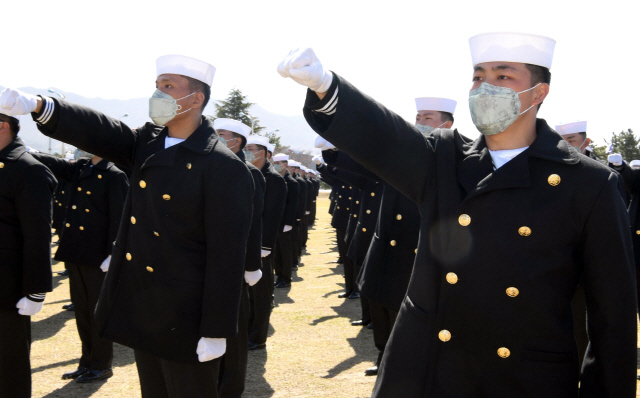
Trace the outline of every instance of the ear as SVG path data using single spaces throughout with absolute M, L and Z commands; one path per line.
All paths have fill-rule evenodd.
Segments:
M 192 108 L 199 109 L 197 108 L 201 108 L 204 103 L 204 101 L 205 97 L 203 93 L 199 92 L 196 92 L 193 97 L 194 97 L 194 101 L 192 105 Z
M 539 85 L 533 90 L 534 94 L 534 98 L 532 104 L 533 105 L 538 105 L 543 102 L 549 93 L 550 88 L 548 84 L 544 83 L 542 83 Z
M 4 121 L 0 122 L 0 134 L 3 135 L 9 135 L 11 134 L 10 130 L 10 126 L 8 122 L 2 122 Z
M 452 128 L 453 122 L 450 121 L 446 122 L 443 126 L 443 128 L 450 129 Z
M 585 147 L 589 145 L 590 145 L 591 141 L 592 142 L 590 138 L 587 138 L 585 141 L 585 145 L 586 143 Z

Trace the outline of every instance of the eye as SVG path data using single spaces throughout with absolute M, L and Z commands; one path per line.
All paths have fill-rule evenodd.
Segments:
M 506 80 L 510 78 L 504 75 L 501 75 L 497 78 L 500 80 Z
M 482 77 L 478 76 L 474 76 L 472 80 L 475 81 L 482 81 Z
M 168 84 L 167 85 L 166 83 L 165 88 L 171 88 L 172 86 Z

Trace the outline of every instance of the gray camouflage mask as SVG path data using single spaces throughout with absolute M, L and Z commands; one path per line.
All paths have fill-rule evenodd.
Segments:
M 423 135 L 430 135 L 434 130 L 443 126 L 443 125 L 447 123 L 445 122 L 439 126 L 435 128 L 431 126 L 417 123 L 415 126 Z
M 494 135 L 503 132 L 520 116 L 535 106 L 531 106 L 524 111 L 520 113 L 521 103 L 519 98 L 519 94 L 529 91 L 541 84 L 540 82 L 535 86 L 520 92 L 515 92 L 512 88 L 496 86 L 483 82 L 478 89 L 472 90 L 469 94 L 469 103 L 472 120 L 475 125 L 480 132 L 485 135 Z

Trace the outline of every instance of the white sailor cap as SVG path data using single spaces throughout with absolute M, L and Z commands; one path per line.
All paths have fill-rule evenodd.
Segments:
M 530 64 L 551 68 L 556 41 L 551 38 L 537 35 L 522 33 L 494 32 L 481 34 L 471 37 L 469 41 L 473 66 L 483 63 L 490 62 L 512 62 Z
M 163 74 L 177 74 L 189 77 L 201 81 L 211 87 L 216 70 L 215 67 L 207 63 L 194 58 L 180 55 L 166 55 L 159 57 L 156 61 L 156 76 L 159 76 Z
M 280 153 L 273 156 L 273 160 L 274 162 L 283 161 L 289 161 L 289 155 L 288 155 Z
M 636 169 L 640 168 L 640 160 L 632 160 L 630 163 L 630 167 L 634 169 Z
M 214 120 L 214 129 L 219 131 L 219 129 L 231 131 L 239 134 L 243 136 L 248 140 L 250 136 L 251 131 L 251 127 L 248 126 L 239 121 L 233 119 L 223 118 L 219 118 Z
M 293 167 L 295 167 L 300 168 L 301 164 L 301 163 L 294 160 L 289 160 L 288 162 L 288 166 Z
M 9 115 L 4 112 L 0 110 L 0 114 L 4 114 L 3 115 L 11 117 L 17 120 L 18 124 L 20 123 L 21 115 Z
M 268 144 L 269 146 L 269 140 L 267 137 L 256 135 L 252 135 L 247 138 L 247 144 L 254 144 L 263 146 L 267 147 Z
M 270 143 L 269 142 L 266 146 L 268 151 L 272 153 L 275 151 L 275 145 L 274 145 Z
M 445 98 L 429 97 L 420 97 L 415 99 L 416 107 L 417 111 L 434 111 L 445 112 L 453 114 L 455 111 L 457 101 Z
M 566 135 L 580 133 L 586 133 L 587 129 L 587 121 L 579 121 L 570 123 L 556 125 L 555 128 L 557 132 L 561 135 Z

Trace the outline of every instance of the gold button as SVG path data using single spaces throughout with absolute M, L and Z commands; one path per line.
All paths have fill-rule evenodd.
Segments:
M 61 202 L 60 204 L 59 202 L 59 206 L 62 206 Z
M 337 205 L 337 209 L 340 209 L 339 205 L 338 207 Z
M 352 189 L 351 185 L 349 188 L 350 189 Z
M 341 194 L 340 196 L 339 194 L 339 198 L 342 198 Z
M 366 232 L 366 228 L 362 228 L 362 232 Z
M 560 176 L 556 174 L 553 174 L 548 177 L 548 183 L 552 186 L 556 186 L 560 184 L 561 180 Z
M 132 257 L 133 256 L 129 253 L 126 253 L 126 259 L 129 261 L 131 261 Z
M 350 209 L 349 208 L 345 209 L 349 211 Z
M 80 230 L 84 230 L 84 227 L 82 226 L 79 227 Z
M 4 163 L 2 162 L 0 162 L 0 168 L 4 168 Z
M 80 187 L 77 188 L 78 191 L 82 191 L 82 188 Z
M 171 198 L 171 196 L 167 194 L 165 194 L 161 197 L 165 200 L 170 200 Z
M 92 193 L 89 191 L 87 191 L 86 194 L 89 195 Z
M 397 220 L 401 220 L 402 219 L 402 215 L 398 214 L 396 217 Z
M 143 180 L 142 179 L 139 183 L 140 187 L 142 188 L 146 188 L 146 182 Z
M 70 224 L 68 223 L 65 224 L 66 227 L 70 227 Z
M 102 179 L 102 175 L 99 174 L 98 177 L 98 179 Z
M 146 270 L 149 272 L 154 272 L 154 269 L 152 267 L 148 266 L 147 265 Z
M 458 281 L 458 277 L 455 273 L 451 272 L 446 275 L 446 279 L 448 283 L 452 284 L 456 284 Z
M 532 232 L 530 228 L 525 226 L 519 228 L 518 233 L 522 236 L 530 236 Z
M 415 253 L 417 254 L 417 249 L 418 251 L 417 247 L 414 252 Z
M 357 218 L 357 215 L 355 214 L 352 216 L 355 218 Z
M 85 209 L 85 210 L 87 213 L 91 211 L 89 209 Z
M 371 214 L 371 211 L 369 210 L 366 211 L 367 214 Z
M 343 190 L 345 187 L 346 186 L 342 186 Z
M 391 240 L 390 243 L 391 246 L 396 246 L 396 241 L 395 240 Z
M 372 192 L 371 195 L 373 198 L 375 195 L 375 193 Z
M 451 337 L 451 333 L 447 330 L 441 330 L 438 336 L 441 341 L 446 342 L 450 340 L 452 336 Z
M 186 164 L 187 169 L 191 169 L 192 167 L 191 163 L 187 163 L 187 166 Z
M 64 194 L 66 192 L 63 191 L 60 193 Z
M 502 358 L 508 358 L 510 355 L 510 350 L 505 347 L 502 347 L 497 350 L 498 355 Z
M 361 202 L 357 201 L 356 200 L 356 204 L 359 204 Z
M 461 214 L 463 215 L 460 215 L 458 220 L 460 225 L 464 226 L 468 226 L 471 222 L 471 218 L 470 216 L 466 214 Z
M 76 210 L 74 209 L 77 209 L 77 207 L 78 206 L 74 205 L 73 204 L 72 209 Z
M 132 224 L 136 224 L 136 218 L 132 216 L 131 219 L 130 218 Z
M 349 196 L 349 200 L 352 200 L 351 196 L 350 198 Z
M 515 297 L 519 295 L 519 291 L 517 288 L 513 287 L 510 287 L 506 289 L 506 294 L 511 297 Z
M 636 234 L 640 235 L 640 230 L 638 230 L 637 229 Z
M 160 236 L 159 233 L 154 231 L 154 235 L 156 236 Z

